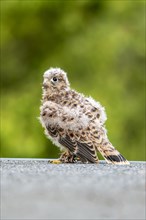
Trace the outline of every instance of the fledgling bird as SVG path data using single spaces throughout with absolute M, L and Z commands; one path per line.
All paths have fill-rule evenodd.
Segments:
M 78 161 L 85 163 L 98 163 L 97 151 L 98 153 L 99 151 L 108 163 L 119 164 L 130 164 L 113 146 L 108 139 L 106 130 L 104 126 L 106 119 L 106 114 L 104 108 L 101 104 L 90 97 L 85 97 L 84 95 L 77 92 L 71 89 L 67 76 L 65 72 L 59 68 L 51 68 L 44 73 L 43 87 L 42 104 L 40 108 L 40 121 L 45 130 L 45 133 L 48 138 L 52 140 L 52 142 L 60 148 L 63 152 L 58 161 L 64 163 L 74 163 Z

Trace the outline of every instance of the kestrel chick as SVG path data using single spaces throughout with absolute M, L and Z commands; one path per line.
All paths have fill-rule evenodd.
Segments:
M 98 161 L 97 152 L 100 152 L 105 159 L 108 163 L 119 164 L 130 164 L 113 146 L 108 139 L 106 130 L 104 124 L 106 120 L 106 116 L 104 108 L 99 102 L 97 102 L 90 97 L 85 97 L 84 95 L 77 92 L 71 89 L 67 76 L 65 72 L 59 68 L 51 68 L 44 73 L 42 104 L 40 108 L 40 121 L 45 130 L 45 133 L 48 138 L 63 151 L 59 161 L 65 163 L 73 163 L 78 160 L 84 163 L 97 163 Z

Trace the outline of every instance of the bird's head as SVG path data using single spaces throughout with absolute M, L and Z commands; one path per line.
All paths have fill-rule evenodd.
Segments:
M 45 71 L 44 75 L 43 76 L 44 78 L 43 83 L 43 87 L 42 87 L 45 92 L 47 93 L 51 93 L 57 91 L 61 91 L 62 89 L 66 89 L 70 87 L 69 82 L 67 78 L 67 75 L 62 69 L 58 68 L 50 68 L 49 70 Z

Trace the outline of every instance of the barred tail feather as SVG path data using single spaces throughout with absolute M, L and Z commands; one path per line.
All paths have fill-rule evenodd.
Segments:
M 128 164 L 126 165 L 130 164 L 129 161 L 128 161 L 113 147 L 110 143 L 105 147 L 106 146 L 102 146 L 98 147 L 98 150 L 105 159 L 108 162 L 106 163 L 111 163 L 119 165 L 124 165 Z

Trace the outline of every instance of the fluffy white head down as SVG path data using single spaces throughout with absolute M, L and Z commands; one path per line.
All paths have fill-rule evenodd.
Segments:
M 43 77 L 46 78 L 50 78 L 54 76 L 58 76 L 61 75 L 66 83 L 68 87 L 69 85 L 70 87 L 70 84 L 67 77 L 67 73 L 60 68 L 56 68 L 58 67 L 54 68 L 51 68 L 45 71 Z
M 68 74 L 60 68 L 51 68 L 47 70 L 44 72 L 44 77 L 47 77 L 51 75 L 52 74 L 56 74 L 60 73 L 64 75 L 65 76 Z

